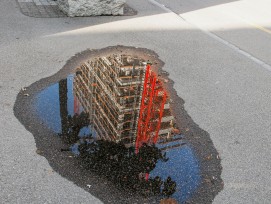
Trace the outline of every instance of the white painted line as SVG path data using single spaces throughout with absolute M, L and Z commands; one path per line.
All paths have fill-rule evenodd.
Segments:
M 164 5 L 159 3 L 154 0 L 147 0 L 151 3 L 157 6 L 167 12 L 173 13 L 177 16 L 191 25 L 198 28 L 200 30 L 212 38 L 227 46 L 238 53 L 248 58 L 257 64 L 261 66 L 271 72 L 271 65 L 268 64 L 258 58 L 253 56 L 249 53 L 243 50 L 218 36 L 211 32 L 196 25 L 192 23 L 191 23 L 181 16 L 182 15 L 177 14 L 168 8 Z
M 173 11 L 168 8 L 164 5 L 159 3 L 154 0 L 149 0 L 149 2 L 159 7 L 168 12 L 173 13 L 175 13 Z
M 271 71 L 271 66 L 258 58 L 257 58 L 253 56 L 249 53 L 245 51 L 225 40 L 214 34 L 209 31 L 203 29 L 199 27 L 198 28 L 209 36 L 225 45 L 242 55 L 248 58 L 254 62 L 258 64 L 269 71 Z
M 19 3 L 32 3 L 34 1 L 32 0 L 18 0 Z

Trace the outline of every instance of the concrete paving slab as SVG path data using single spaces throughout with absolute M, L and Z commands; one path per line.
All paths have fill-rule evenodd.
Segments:
M 21 11 L 24 15 L 32 17 L 45 18 L 51 18 L 66 17 L 66 15 L 59 9 L 57 4 L 56 1 L 50 0 L 17 0 L 20 7 Z

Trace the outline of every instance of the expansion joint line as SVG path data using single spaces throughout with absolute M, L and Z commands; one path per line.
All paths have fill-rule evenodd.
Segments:
M 270 65 L 258 58 L 252 55 L 244 50 L 233 44 L 229 42 L 218 36 L 212 32 L 208 30 L 198 26 L 188 21 L 181 15 L 173 11 L 164 5 L 157 2 L 158 1 L 152 0 L 147 0 L 154 5 L 155 5 L 167 12 L 172 13 L 173 13 L 179 18 L 191 25 L 197 28 L 206 34 L 210 37 L 221 43 L 230 48 L 236 52 L 246 57 L 267 70 L 271 72 L 271 65 Z

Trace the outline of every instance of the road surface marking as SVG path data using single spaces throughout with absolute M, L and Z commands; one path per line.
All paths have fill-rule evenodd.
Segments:
M 251 25 L 251 26 L 256 28 L 260 30 L 269 34 L 271 34 L 271 30 L 264 27 L 256 23 L 255 23 L 251 20 L 249 20 L 249 21 L 244 18 L 244 17 L 237 15 L 235 15 L 231 13 L 225 13 L 226 15 L 231 16 L 240 20 L 247 24 Z
M 216 40 L 230 48 L 240 54 L 248 58 L 257 64 L 261 66 L 267 70 L 271 72 L 271 66 L 258 58 L 253 56 L 249 53 L 245 51 L 233 44 L 227 41 L 211 32 L 190 22 L 185 19 L 181 14 L 177 14 L 168 8 L 164 5 L 159 3 L 154 0 L 147 0 L 151 3 L 157 6 L 167 12 L 173 13 L 183 20 L 197 28 L 212 38 Z M 271 32 L 271 31 L 266 29 L 262 27 L 264 29 L 268 31 L 268 33 Z

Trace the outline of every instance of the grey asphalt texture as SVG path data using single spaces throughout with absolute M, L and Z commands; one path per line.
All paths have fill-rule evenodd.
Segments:
M 164 70 L 169 73 L 169 77 L 175 82 L 174 87 L 179 95 L 185 102 L 184 107 L 193 120 L 204 130 L 208 132 L 222 160 L 224 188 L 215 199 L 213 203 L 270 203 L 271 197 L 270 133 L 271 109 L 270 97 L 271 89 L 271 72 L 261 62 L 270 66 L 266 53 L 270 53 L 269 43 L 271 39 L 267 33 L 262 39 L 258 34 L 252 35 L 254 28 L 243 28 L 214 33 L 258 59 L 258 62 L 199 29 L 174 13 L 160 7 L 152 1 L 140 0 L 136 1 L 128 0 L 128 5 L 138 11 L 137 16 L 78 18 L 33 18 L 25 16 L 21 13 L 15 0 L 0 1 L 0 137 L 0 203 L 99 203 L 101 202 L 85 191 L 54 172 L 45 158 L 36 154 L 36 147 L 33 135 L 26 130 L 14 116 L 13 107 L 17 95 L 22 87 L 26 87 L 42 78 L 53 75 L 62 68 L 67 60 L 75 54 L 87 49 L 97 49 L 109 46 L 124 45 L 147 48 L 155 51 L 165 63 Z M 263 44 L 261 48 L 249 46 L 249 42 L 255 42 L 254 37 Z M 198 5 L 194 1 L 196 6 L 190 6 L 188 10 L 199 9 L 205 5 Z M 230 1 L 223 1 L 211 1 L 209 6 Z M 239 35 L 247 32 L 251 35 Z

